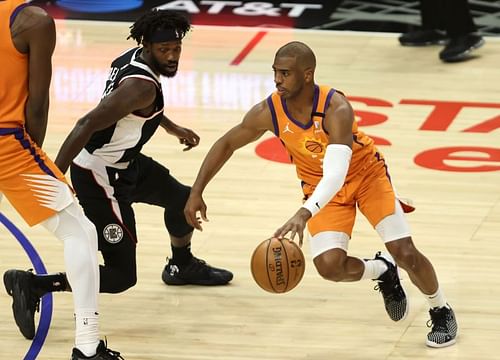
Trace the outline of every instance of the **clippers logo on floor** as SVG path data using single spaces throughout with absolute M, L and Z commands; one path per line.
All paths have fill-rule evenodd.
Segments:
M 121 226 L 116 224 L 109 224 L 104 228 L 103 233 L 105 240 L 110 243 L 113 244 L 119 243 L 122 240 L 123 236 L 123 230 Z

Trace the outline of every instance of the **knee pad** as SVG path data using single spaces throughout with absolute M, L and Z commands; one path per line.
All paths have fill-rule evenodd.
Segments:
M 165 224 L 169 233 L 173 236 L 178 237 L 182 237 L 192 232 L 194 228 L 188 224 L 185 218 L 183 211 L 169 211 L 165 210 Z
M 311 254 L 313 259 L 319 255 L 327 251 L 335 248 L 339 248 L 347 252 L 349 239 L 350 239 L 349 235 L 345 233 L 336 231 L 325 231 L 317 234 L 311 237 L 310 242 Z
M 403 210 L 398 200 L 396 200 L 395 205 L 395 212 L 381 220 L 375 227 L 376 230 L 381 238 L 385 243 L 396 240 L 411 236 L 411 232 L 408 223 L 405 218 Z
M 81 208 L 74 200 L 71 204 L 48 219 L 41 223 L 46 229 L 54 234 L 58 239 L 63 240 L 69 237 L 77 235 L 82 236 L 81 232 L 83 231 L 87 238 L 91 239 L 97 243 L 97 235 L 95 227 L 91 221 L 86 217 Z

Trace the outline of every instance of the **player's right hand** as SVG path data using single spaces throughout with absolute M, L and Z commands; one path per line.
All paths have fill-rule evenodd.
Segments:
M 201 225 L 202 221 L 208 222 L 209 221 L 206 215 L 207 207 L 201 195 L 191 193 L 185 206 L 184 210 L 184 214 L 187 222 L 196 229 L 203 232 L 203 229 Z

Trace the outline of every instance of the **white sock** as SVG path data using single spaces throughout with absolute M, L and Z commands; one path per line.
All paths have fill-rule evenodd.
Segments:
M 90 357 L 95 355 L 98 342 L 96 344 L 96 339 L 95 334 L 99 334 L 98 323 L 98 314 L 93 310 L 80 310 L 75 314 L 76 332 L 75 345 L 85 356 Z
M 445 297 L 444 294 L 438 286 L 438 290 L 433 294 L 429 295 L 424 294 L 424 295 L 427 300 L 429 304 L 430 308 L 438 308 L 445 307 L 447 306 L 447 302 Z
M 382 260 L 377 260 L 371 259 L 369 260 L 362 260 L 365 266 L 365 268 L 362 276 L 361 279 L 376 279 L 386 271 L 387 271 L 388 267 L 387 266 Z

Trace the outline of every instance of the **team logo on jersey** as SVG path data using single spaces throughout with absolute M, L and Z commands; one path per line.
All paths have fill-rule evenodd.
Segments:
M 123 230 L 121 226 L 116 224 L 109 224 L 104 228 L 103 233 L 104 237 L 106 241 L 112 244 L 115 244 L 121 241 L 123 237 Z
M 318 121 L 314 121 L 314 128 L 315 126 L 314 133 L 316 134 L 322 132 L 321 125 L 320 127 L 320 122 Z
M 282 132 L 283 133 L 287 133 L 287 132 L 291 133 L 295 133 L 289 128 L 290 123 L 287 123 L 285 127 Z
M 310 154 L 315 158 L 319 155 L 323 154 L 324 153 L 325 145 L 321 140 L 313 138 L 305 138 L 303 143 L 304 149 L 307 151 L 305 152 Z

